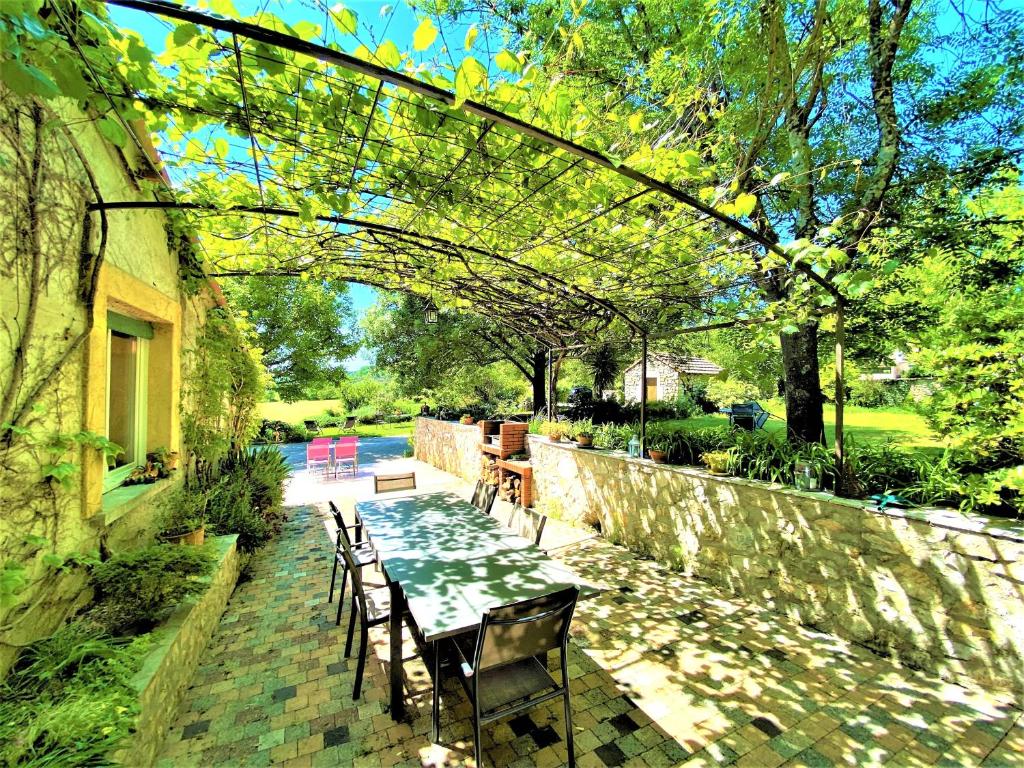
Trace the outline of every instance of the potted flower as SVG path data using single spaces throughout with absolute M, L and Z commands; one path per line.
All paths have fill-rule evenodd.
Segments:
M 549 442 L 560 442 L 566 431 L 565 424 L 555 421 L 546 421 L 541 426 L 541 433 L 549 438 Z
M 460 423 L 464 425 L 473 425 L 474 421 L 473 417 L 469 414 L 463 414 L 460 419 Z
M 202 545 L 205 539 L 205 519 L 207 499 L 206 495 L 193 489 L 183 487 L 168 495 L 162 502 L 158 517 L 159 539 L 170 544 Z
M 710 451 L 701 454 L 701 459 L 708 467 L 711 474 L 716 475 L 728 475 L 730 466 L 732 459 L 732 454 L 728 451 Z
M 159 476 L 163 478 L 169 476 L 169 474 L 177 469 L 179 456 L 178 451 L 170 451 L 164 447 L 160 447 L 155 449 L 147 454 L 147 461 L 155 465 L 160 465 L 160 471 Z
M 661 464 L 667 463 L 667 459 L 669 444 L 669 438 L 667 434 L 659 433 L 648 434 L 647 444 L 649 457 L 654 463 Z
M 577 443 L 578 447 L 585 448 L 593 447 L 593 429 L 592 422 L 588 420 L 582 420 L 572 425 L 574 439 Z

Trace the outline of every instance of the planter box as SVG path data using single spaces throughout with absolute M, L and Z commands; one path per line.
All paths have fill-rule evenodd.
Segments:
M 202 655 L 234 589 L 246 558 L 237 549 L 237 535 L 210 538 L 208 545 L 217 549 L 217 566 L 209 579 L 209 589 L 179 606 L 166 622 L 153 631 L 154 645 L 132 683 L 138 692 L 141 709 L 134 732 L 111 757 L 113 763 L 135 767 L 153 765 L 169 725 L 173 722 Z

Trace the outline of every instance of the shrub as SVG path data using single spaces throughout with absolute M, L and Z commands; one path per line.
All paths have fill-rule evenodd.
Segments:
M 882 381 L 858 378 L 849 383 L 849 400 L 852 405 L 879 408 L 903 406 L 909 398 L 910 383 L 906 381 Z
M 282 453 L 275 448 L 270 446 L 243 452 L 224 461 L 220 469 L 220 475 L 209 490 L 209 501 L 207 509 L 207 521 L 214 533 L 222 535 L 239 534 L 238 547 L 245 552 L 251 552 L 262 546 L 279 530 L 282 518 L 283 485 L 290 471 Z
M 58 766 L 105 765 L 119 741 L 130 734 L 138 708 L 137 694 L 130 682 L 150 644 L 147 636 L 130 641 L 110 638 L 97 625 L 76 621 L 25 648 L 0 688 L 0 764 L 7 766 L 21 765 Z
M 263 420 L 258 432 L 258 439 L 268 443 L 281 442 L 288 443 L 309 441 L 309 434 L 303 425 L 294 425 L 278 420 Z
M 709 381 L 706 391 L 706 397 L 718 410 L 729 407 L 736 403 L 758 400 L 761 395 L 759 388 L 752 383 L 732 378 L 725 380 L 714 378 Z
M 595 427 L 593 443 L 595 447 L 612 450 L 626 450 L 630 439 L 635 434 L 639 435 L 639 425 L 618 425 L 608 423 Z
M 207 497 L 205 493 L 194 484 L 184 484 L 162 496 L 158 505 L 157 523 L 160 534 L 174 536 L 189 533 L 198 529 L 205 524 Z
M 159 544 L 119 554 L 93 567 L 91 577 L 100 601 L 94 614 L 111 632 L 117 634 L 151 627 L 184 598 L 202 591 L 205 585 L 200 578 L 210 573 L 213 567 L 211 552 L 207 548 Z

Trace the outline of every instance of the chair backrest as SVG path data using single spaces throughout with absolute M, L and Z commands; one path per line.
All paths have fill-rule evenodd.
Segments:
M 339 441 L 339 443 L 335 445 L 334 454 L 335 461 L 346 459 L 354 459 L 357 454 L 357 444 L 354 442 L 347 442 L 343 443 Z
M 330 443 L 318 442 L 320 443 L 311 443 L 306 446 L 306 455 L 307 461 L 320 460 L 327 461 L 330 457 Z
M 364 615 L 366 614 L 365 594 L 361 576 L 360 569 L 356 563 L 347 535 L 340 538 L 338 550 L 342 556 L 352 579 L 353 594 L 357 602 L 359 612 Z
M 351 429 L 355 427 L 356 421 L 356 417 L 350 416 L 346 418 L 346 419 L 342 428 L 348 430 L 346 429 Z
M 543 531 L 547 521 L 547 516 L 516 503 L 513 507 L 508 526 L 517 534 L 533 542 L 536 546 L 540 546 Z
M 353 544 L 347 527 L 340 511 L 333 501 L 329 501 L 329 506 L 338 530 L 338 537 L 336 545 L 340 553 L 343 544 L 347 544 L 350 548 Z M 357 534 L 357 539 L 360 538 Z
M 573 586 L 550 594 L 491 609 L 484 613 L 478 634 L 473 663 L 474 672 L 542 655 L 552 650 L 560 649 L 564 655 L 569 628 L 579 594 L 579 587 Z
M 338 436 L 337 440 L 339 444 L 350 444 L 357 445 L 359 440 L 358 436 Z
M 406 472 L 406 473 L 383 475 L 374 475 L 374 489 L 375 493 L 416 489 L 415 472 Z
M 484 483 L 483 488 L 479 497 L 478 501 L 473 504 L 485 514 L 490 515 L 497 496 L 498 486 Z
M 485 484 L 482 479 L 477 479 L 470 501 L 471 504 L 479 509 L 481 506 Z
M 319 445 L 324 443 L 329 444 L 334 440 L 330 437 L 318 437 L 311 440 L 311 444 Z

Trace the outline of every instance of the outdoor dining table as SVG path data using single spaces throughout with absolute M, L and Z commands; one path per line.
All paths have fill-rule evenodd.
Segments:
M 435 492 L 358 502 L 355 508 L 376 550 L 380 564 L 388 578 L 391 594 L 390 643 L 390 697 L 392 718 L 399 721 L 404 715 L 402 648 L 403 607 L 408 609 L 426 644 L 479 628 L 483 613 L 490 608 L 547 594 L 572 585 L 584 586 L 578 576 L 474 506 L 451 492 Z

